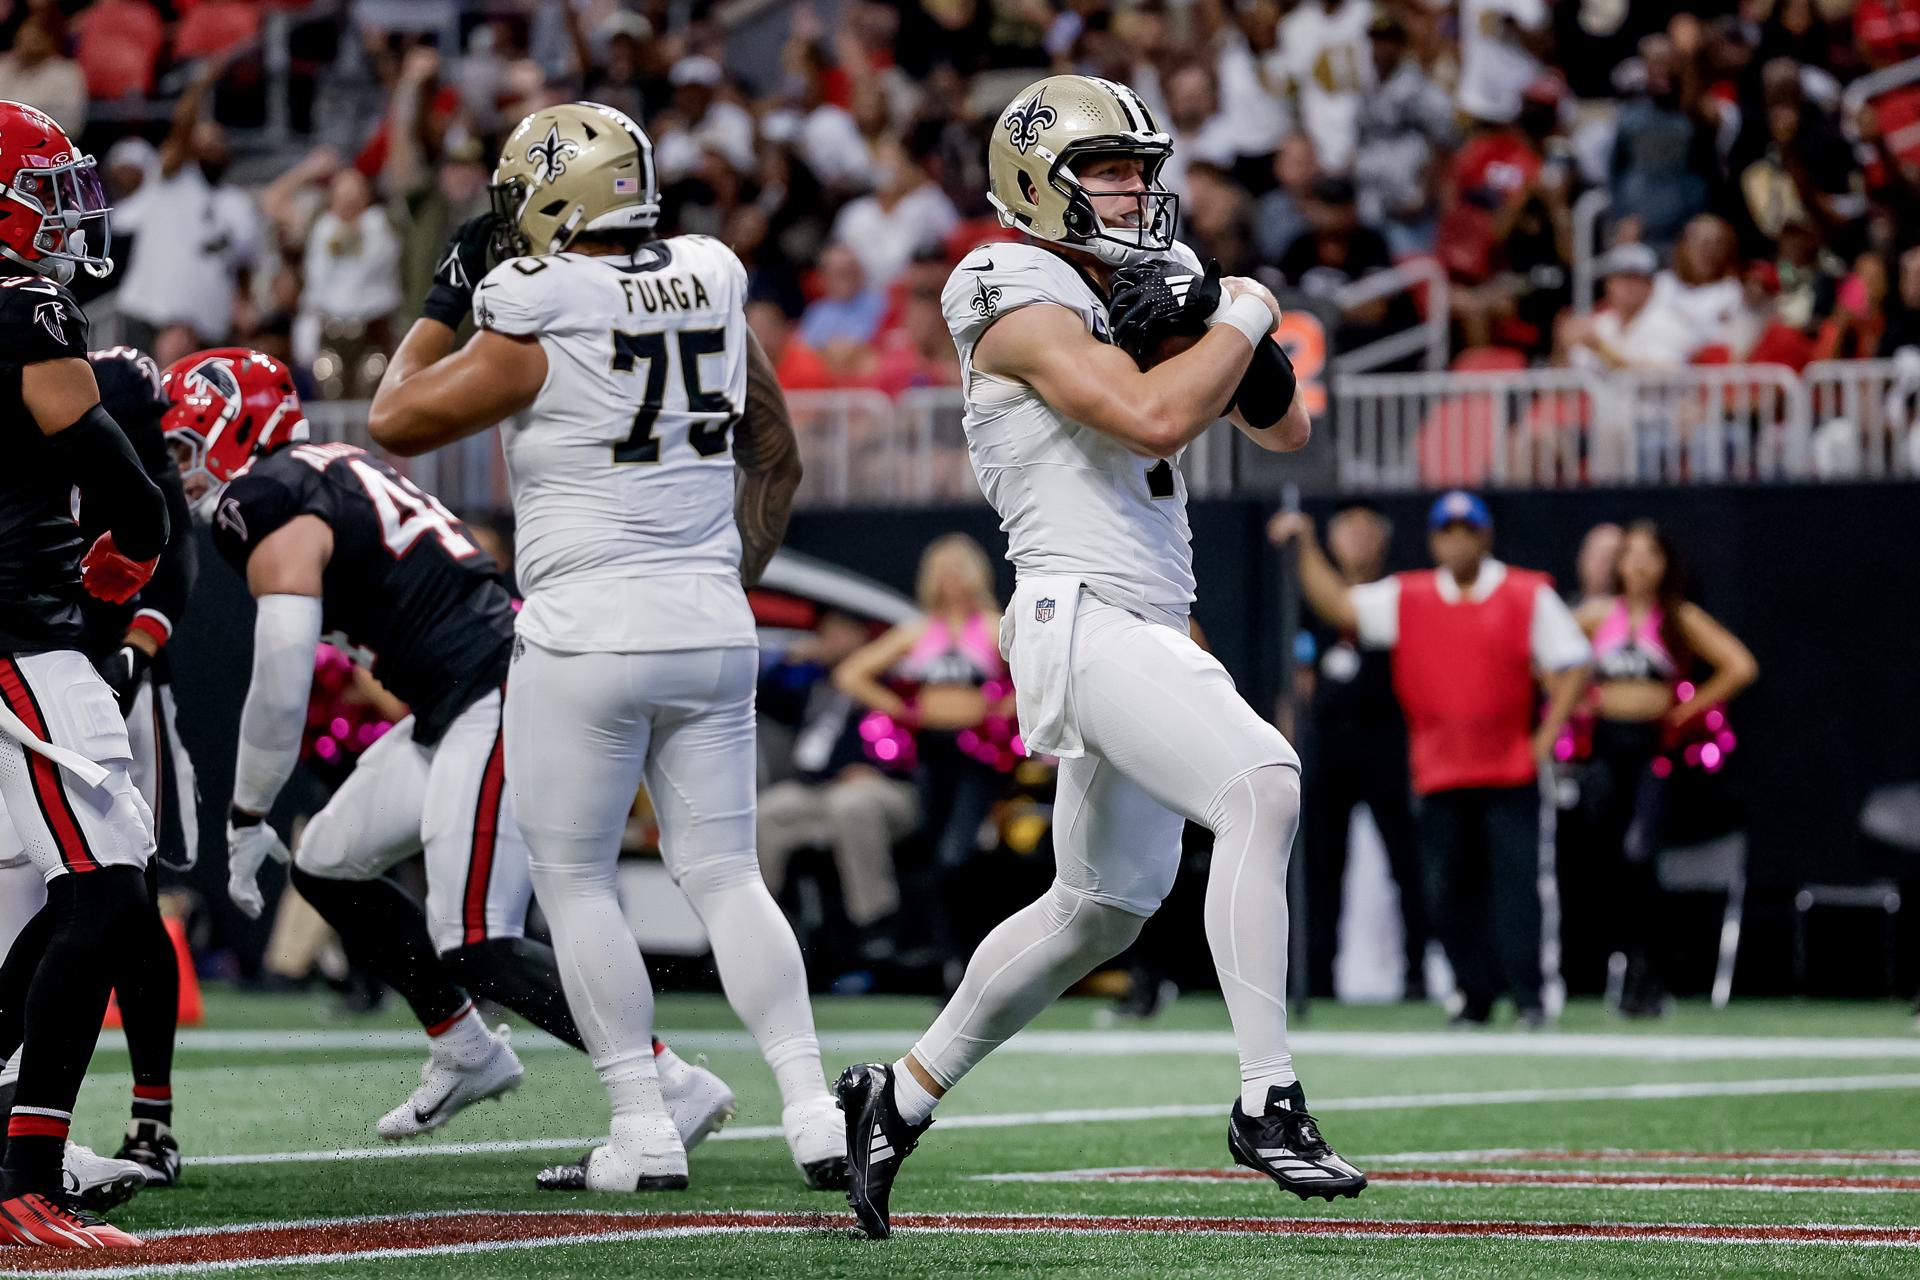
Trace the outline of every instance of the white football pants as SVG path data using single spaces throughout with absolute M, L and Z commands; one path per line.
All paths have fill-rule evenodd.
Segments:
M 548 921 L 567 999 L 593 1063 L 622 1111 L 622 1081 L 651 1071 L 653 995 L 642 957 L 616 897 L 616 866 L 628 815 L 643 780 L 658 816 L 664 865 L 703 920 L 726 994 L 772 1068 L 787 1105 L 821 1096 L 825 1088 L 799 947 L 761 877 L 754 846 L 756 773 L 754 703 L 759 654 L 752 648 L 642 653 L 557 653 L 523 640 L 517 648 L 507 693 L 507 778 L 519 824 L 529 847 L 534 888 Z

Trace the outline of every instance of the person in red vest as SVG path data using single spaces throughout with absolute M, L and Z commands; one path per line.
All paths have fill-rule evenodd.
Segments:
M 1485 1024 L 1503 986 L 1525 1026 L 1544 1026 L 1548 1019 L 1545 985 L 1558 979 L 1543 958 L 1543 893 L 1553 892 L 1538 773 L 1585 686 L 1591 662 L 1590 642 L 1544 573 L 1509 567 L 1492 557 L 1492 517 L 1482 498 L 1455 490 L 1437 500 L 1429 514 L 1429 543 L 1437 570 L 1397 573 L 1377 582 L 1351 587 L 1322 554 L 1307 517 L 1282 518 L 1269 529 L 1275 542 L 1298 541 L 1300 586 L 1309 604 L 1328 624 L 1357 635 L 1363 644 L 1392 651 L 1394 689 L 1406 717 L 1429 915 L 1455 972 L 1458 1025 Z M 1546 711 L 1535 720 L 1541 684 L 1548 693 Z

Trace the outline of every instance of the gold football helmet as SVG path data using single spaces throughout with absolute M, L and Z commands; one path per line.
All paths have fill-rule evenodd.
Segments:
M 1018 228 L 1036 237 L 1084 251 L 1116 266 L 1172 247 L 1178 198 L 1159 184 L 1159 175 L 1172 150 L 1172 137 L 1160 130 L 1149 109 L 1131 89 L 1112 81 L 1081 75 L 1059 75 L 1040 80 L 1024 89 L 1004 111 L 994 127 L 988 154 L 989 200 L 1006 226 Z M 1140 215 L 1137 227 L 1105 227 L 1073 168 L 1088 157 L 1117 154 L 1141 159 L 1146 190 L 1139 195 Z
M 622 111 L 584 100 L 545 108 L 526 115 L 504 143 L 489 189 L 493 208 L 507 222 L 507 257 L 560 252 L 581 232 L 652 228 L 661 212 L 651 143 L 643 129 Z

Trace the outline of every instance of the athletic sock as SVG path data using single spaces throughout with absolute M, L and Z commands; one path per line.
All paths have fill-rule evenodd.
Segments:
M 495 1041 L 470 1000 L 450 1018 L 426 1028 L 433 1054 L 458 1066 L 471 1066 L 483 1061 L 495 1052 Z
M 614 1117 L 633 1115 L 665 1115 L 666 1111 L 655 1056 L 649 1052 L 641 1056 L 600 1067 L 597 1073 L 609 1095 Z
M 133 1088 L 130 1116 L 133 1121 L 151 1121 L 170 1126 L 172 1115 L 172 1096 L 170 1086 L 152 1086 L 136 1084 Z
M 454 983 L 432 945 L 422 909 L 395 882 L 382 878 L 366 881 L 335 880 L 316 876 L 294 865 L 290 881 L 338 935 L 350 960 L 399 992 L 423 1027 L 432 1028 L 451 1022 L 470 1001 Z
M 940 1099 L 923 1087 L 907 1066 L 907 1059 L 903 1057 L 894 1063 L 892 1069 L 894 1106 L 904 1121 L 911 1125 L 921 1124 L 931 1117 Z
M 150 863 L 146 879 L 150 905 L 145 922 L 134 939 L 122 951 L 115 979 L 134 1085 L 131 1118 L 170 1124 L 172 1107 L 171 1073 L 178 1016 L 179 984 L 178 961 L 171 936 L 157 908 L 157 875 Z
M 1293 1068 L 1291 1054 L 1285 1052 L 1258 1064 L 1243 1064 L 1241 1102 L 1243 1111 L 1249 1116 L 1258 1116 L 1264 1112 L 1269 1088 L 1276 1086 L 1284 1087 L 1297 1083 L 1297 1076 Z

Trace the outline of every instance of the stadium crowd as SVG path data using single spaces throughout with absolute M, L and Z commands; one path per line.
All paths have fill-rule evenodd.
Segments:
M 937 288 L 960 252 L 999 231 L 983 198 L 984 134 L 1011 87 L 1043 69 L 1095 73 L 1135 85 L 1177 143 L 1166 180 L 1182 197 L 1183 236 L 1230 272 L 1268 271 L 1290 289 L 1331 300 L 1349 344 L 1415 323 L 1421 294 L 1345 302 L 1346 285 L 1414 258 L 1433 257 L 1451 278 L 1453 352 L 1469 361 L 1633 368 L 1730 359 L 1782 363 L 1889 353 L 1920 342 L 1920 89 L 1858 80 L 1920 55 L 1920 5 L 1911 0 L 1626 0 L 1607 6 L 1515 0 L 850 0 L 833 16 L 799 4 L 777 58 L 730 60 L 711 4 L 491 1 L 463 4 L 458 49 L 410 26 L 405 6 L 281 5 L 293 133 L 307 153 L 258 154 L 267 67 L 262 4 L 239 0 L 15 0 L 0 27 L 0 93 L 42 104 L 106 160 L 118 208 L 120 311 L 161 360 L 193 346 L 239 339 L 292 355 L 320 396 L 364 398 L 422 289 L 447 228 L 484 203 L 487 166 L 507 125 L 530 108 L 584 94 L 637 113 L 656 138 L 669 226 L 723 237 L 751 267 L 754 325 L 790 388 L 903 388 L 953 383 L 958 366 L 937 314 Z M 1571 313 L 1576 206 L 1587 191 L 1603 193 L 1602 312 Z M 141 230 L 155 225 L 198 229 L 143 254 Z M 235 182 L 241 171 L 275 176 L 262 187 Z

